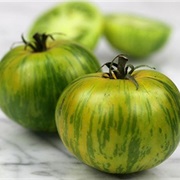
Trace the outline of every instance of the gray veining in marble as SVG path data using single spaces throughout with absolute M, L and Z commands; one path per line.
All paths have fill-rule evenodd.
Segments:
M 180 179 L 180 145 L 172 155 L 172 156 L 160 165 L 150 170 L 129 175 L 112 175 L 101 172 L 87 166 L 75 158 L 66 150 L 57 134 L 45 134 L 32 132 L 22 127 L 10 120 L 0 111 L 0 180 L 24 180 L 33 179 L 42 180 L 79 180 L 92 179 L 96 180 L 103 179 L 111 180 L 124 179 L 148 179 L 152 180 L 161 179 Z M 150 62 L 171 78 L 180 89 L 180 80 L 179 82 L 180 72 L 177 65 L 180 60 L 179 41 L 180 43 L 180 3 L 176 2 L 172 3 L 159 2 L 153 3 L 138 2 L 134 3 L 118 1 L 115 2 L 111 1 L 101 2 L 103 1 L 94 1 L 104 12 L 119 11 L 127 11 L 138 12 L 167 21 L 173 28 L 173 33 L 167 45 L 160 51 L 148 58 L 145 62 Z M 44 1 L 32 2 L 24 2 L 0 2 L 0 58 L 8 51 L 13 42 L 18 42 L 22 33 L 26 32 L 28 27 L 35 17 L 49 7 L 58 2 L 47 2 L 41 3 Z M 117 52 L 111 49 L 105 40 L 103 38 L 98 45 L 96 52 L 97 57 L 103 62 L 113 58 Z
M 96 170 L 85 165 L 68 153 L 64 147 L 57 134 L 49 134 L 35 133 L 25 129 L 1 115 L 1 126 L 0 149 L 0 179 L 19 179 L 24 178 L 22 179 L 32 178 L 52 180 L 59 180 L 72 179 L 76 180 L 91 179 L 110 179 L 114 180 L 119 179 L 159 179 L 172 178 L 176 179 L 180 178 L 180 174 L 178 169 L 180 164 L 180 157 L 179 148 L 175 151 L 171 157 L 163 163 L 155 168 L 140 173 L 136 173 L 131 175 L 112 175 L 100 172 Z
M 130 175 L 112 175 L 100 172 L 89 167 L 85 165 L 68 153 L 64 147 L 57 134 L 53 134 L 49 135 L 40 133 L 35 133 L 27 130 L 21 127 L 15 123 L 10 121 L 5 117 L 1 117 L 1 128 L 0 147 L 0 179 L 4 178 L 13 179 L 39 178 L 40 179 L 59 180 L 72 179 L 78 180 L 87 178 L 88 179 L 113 179 L 111 180 L 120 179 L 146 179 L 160 179 L 171 178 L 178 179 L 180 175 L 178 170 L 180 162 L 180 158 L 179 147 L 170 158 L 160 165 L 150 170 Z

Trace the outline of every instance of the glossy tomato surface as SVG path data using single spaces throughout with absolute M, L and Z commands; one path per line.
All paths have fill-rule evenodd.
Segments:
M 152 70 L 135 70 L 132 75 L 139 85 L 138 89 L 133 82 L 128 79 L 113 79 L 105 78 L 102 72 L 84 76 L 76 80 L 66 88 L 59 100 L 56 109 L 56 122 L 60 137 L 68 150 L 84 163 L 99 170 L 110 173 L 124 174 L 136 172 L 148 169 L 156 166 L 161 163 L 171 155 L 178 145 L 180 138 L 180 95 L 179 91 L 172 81 L 167 77 L 159 72 Z
M 47 43 L 47 50 L 40 52 L 35 52 L 27 44 L 13 48 L 3 57 L 0 63 L 0 106 L 2 110 L 9 118 L 30 129 L 37 131 L 45 131 L 52 132 L 56 131 L 56 127 L 54 119 L 55 106 L 60 95 L 64 89 L 71 81 L 80 76 L 89 73 L 96 72 L 99 67 L 99 63 L 95 56 L 89 51 L 77 44 L 69 41 L 63 41 L 49 40 Z

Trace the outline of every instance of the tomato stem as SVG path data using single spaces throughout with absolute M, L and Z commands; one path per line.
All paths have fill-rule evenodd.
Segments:
M 42 52 L 47 50 L 48 49 L 46 43 L 49 36 L 53 41 L 55 39 L 51 36 L 53 35 L 42 33 L 44 34 L 36 33 L 33 35 L 33 40 L 35 41 L 30 42 L 26 41 L 24 37 L 23 36 L 22 34 L 22 41 L 23 41 L 25 45 L 25 49 L 26 47 L 30 47 L 33 51 L 34 52 Z
M 119 54 L 110 62 L 106 63 L 102 66 L 100 67 L 107 66 L 109 68 L 109 72 L 108 73 L 104 73 L 103 76 L 104 78 L 115 79 L 127 79 L 131 81 L 135 84 L 137 90 L 139 88 L 139 84 L 138 83 L 132 75 L 131 75 L 134 71 L 136 69 L 143 67 L 147 67 L 152 69 L 156 69 L 147 65 L 142 65 L 134 67 L 134 66 L 130 64 L 126 65 L 128 59 L 125 55 L 121 54 Z M 115 63 L 115 62 L 118 58 L 118 63 Z

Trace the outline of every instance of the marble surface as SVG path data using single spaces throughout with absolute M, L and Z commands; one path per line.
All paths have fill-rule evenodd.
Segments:
M 171 157 L 155 168 L 139 173 L 128 175 L 112 175 L 100 172 L 96 170 L 85 165 L 76 159 L 70 154 L 65 149 L 57 134 L 48 134 L 34 133 L 23 128 L 13 122 L 10 122 L 1 112 L 0 125 L 0 180 L 19 180 L 17 179 L 24 180 L 32 179 L 43 180 L 85 180 L 83 179 L 92 180 L 107 179 L 107 180 L 130 179 L 147 179 L 151 180 L 162 179 L 164 180 L 169 179 L 180 179 L 180 173 L 179 169 L 180 165 L 180 147 L 178 147 Z
M 167 160 L 160 165 L 150 170 L 129 175 L 112 175 L 100 172 L 85 165 L 73 157 L 64 147 L 57 134 L 45 134 L 32 132 L 22 127 L 10 120 L 0 111 L 0 180 L 26 180 L 30 179 L 45 180 L 74 180 L 95 179 L 93 180 L 104 179 L 112 180 L 121 179 L 148 179 L 152 180 L 161 179 L 180 179 L 180 145 L 176 150 Z M 180 2 L 175 2 L 171 3 L 165 2 L 142 2 L 140 1 L 135 3 L 126 1 L 127 2 L 119 1 L 113 2 L 103 1 L 92 1 L 100 7 L 103 12 L 110 12 L 114 11 L 127 12 L 133 12 L 140 13 L 145 15 L 163 20 L 171 25 L 173 30 L 172 34 L 166 46 L 160 51 L 145 59 L 144 62 L 154 66 L 160 71 L 169 76 L 180 89 L 180 83 L 179 79 L 180 75 L 179 67 L 180 53 L 179 49 L 180 35 L 180 26 L 179 22 L 180 18 Z M 6 53 L 14 42 L 19 42 L 21 34 L 26 32 L 33 20 L 42 12 L 58 2 L 53 1 L 49 1 L 11 2 L 5 1 L 7 2 L 0 2 L 0 58 Z M 95 53 L 102 63 L 113 58 L 113 57 L 117 55 L 117 51 L 113 50 L 108 44 L 105 39 L 102 38 L 97 47 Z

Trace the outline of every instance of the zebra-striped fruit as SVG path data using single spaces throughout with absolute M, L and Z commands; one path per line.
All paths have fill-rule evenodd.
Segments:
M 72 1 L 74 2 L 67 2 L 61 3 L 43 13 L 42 15 L 38 17 L 34 23 L 32 25 L 29 31 L 29 34 L 31 38 L 33 34 L 37 32 L 44 33 L 53 33 L 57 32 L 65 34 L 63 36 L 59 36 L 62 40 L 62 38 L 69 39 L 73 40 L 92 50 L 95 48 L 99 39 L 102 34 L 103 28 L 103 17 L 101 13 L 97 7 L 90 3 L 86 2 L 76 2 Z
M 56 41 L 51 35 L 41 34 L 35 34 L 33 43 L 28 42 L 23 38 L 25 45 L 18 46 L 10 50 L 2 59 L 0 63 L 0 106 L 2 110 L 6 115 L 20 124 L 30 129 L 37 131 L 45 131 L 52 132 L 56 131 L 56 128 L 54 114 L 57 101 L 64 88 L 73 80 L 78 77 L 85 74 L 95 72 L 100 68 L 98 61 L 93 54 L 78 44 L 68 41 Z
M 56 108 L 56 122 L 58 131 L 64 145 L 73 155 L 86 164 L 99 170 L 110 173 L 124 174 L 142 171 L 157 166 L 169 157 L 177 147 L 180 140 L 180 94 L 174 83 L 166 76 L 158 71 L 146 69 L 137 70 L 133 71 L 133 66 L 129 65 L 125 67 L 120 63 L 117 64 L 113 62 L 105 64 L 111 69 L 108 73 L 95 73 L 83 76 L 77 79 L 68 86 L 62 94 L 58 101 Z

